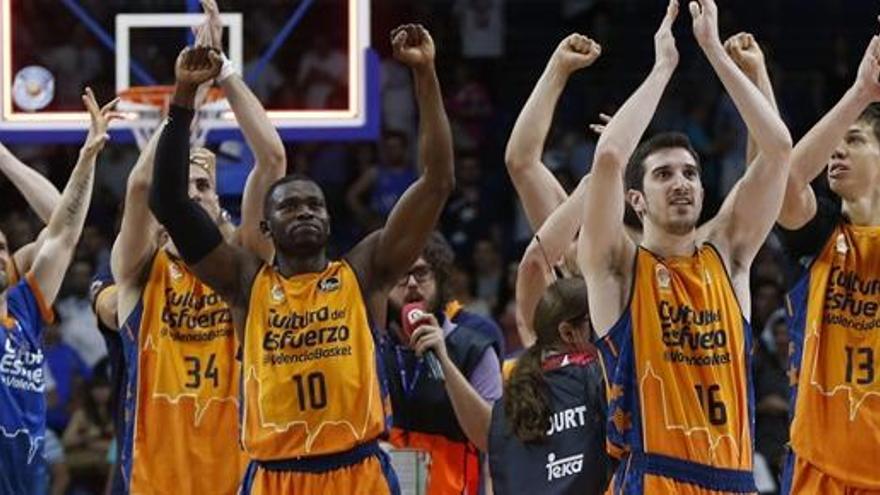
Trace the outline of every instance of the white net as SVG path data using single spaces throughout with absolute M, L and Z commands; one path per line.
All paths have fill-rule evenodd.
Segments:
M 158 96 L 154 93 L 149 97 L 145 97 L 137 93 L 123 93 L 116 109 L 125 115 L 124 125 L 132 132 L 139 149 L 143 149 L 156 131 L 163 119 L 171 97 L 171 90 Z M 191 147 L 200 147 L 204 145 L 211 130 L 216 128 L 230 116 L 231 111 L 227 98 L 220 98 L 198 105 L 198 109 L 193 120 L 191 132 Z M 208 91 L 200 91 L 197 99 L 197 103 L 208 98 Z

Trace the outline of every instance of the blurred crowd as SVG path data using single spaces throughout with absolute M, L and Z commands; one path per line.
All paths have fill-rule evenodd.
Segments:
M 521 348 L 515 331 L 514 284 L 518 260 L 532 234 L 506 173 L 503 149 L 515 118 L 554 47 L 568 32 L 582 32 L 603 44 L 601 60 L 572 79 L 561 103 L 542 159 L 569 191 L 589 169 L 596 138 L 586 128 L 601 112 L 612 113 L 643 76 L 652 60 L 650 39 L 665 2 L 641 0 L 435 0 L 431 1 L 373 0 L 372 7 L 373 46 L 381 58 L 382 137 L 372 142 L 287 142 L 288 171 L 305 173 L 323 185 L 332 215 L 333 248 L 340 253 L 382 222 L 400 195 L 417 176 L 416 112 L 409 71 L 390 58 L 387 31 L 402 20 L 419 19 L 432 31 L 438 47 L 438 69 L 456 145 L 457 188 L 443 213 L 441 229 L 456 251 L 456 266 L 451 280 L 452 296 L 471 311 L 494 318 L 505 332 L 507 353 L 514 354 Z M 87 295 L 92 274 L 108 262 L 127 174 L 138 154 L 135 146 L 111 143 L 99 160 L 97 189 L 86 228 L 56 306 L 57 321 L 44 338 L 51 377 L 48 423 L 57 436 L 46 455 L 54 456 L 69 493 L 99 493 L 112 437 L 104 342 L 99 335 Z M 751 1 L 722 3 L 722 38 L 745 29 L 753 33 L 765 51 L 782 114 L 797 140 L 852 82 L 862 48 L 871 33 L 875 6 L 862 2 L 767 0 L 757 10 Z M 688 33 L 680 26 L 681 65 L 655 120 L 656 128 L 684 131 L 702 156 L 707 199 L 704 215 L 711 216 L 743 169 L 746 138 L 744 125 Z M 772 235 L 752 268 L 752 326 L 756 339 L 754 374 L 757 398 L 757 447 L 772 472 L 778 472 L 788 435 L 787 337 L 783 309 L 788 274 Z M 347 86 L 345 41 L 315 21 L 296 31 L 250 84 L 267 107 L 338 108 L 346 105 Z M 77 107 L 83 86 L 91 85 L 103 101 L 113 92 L 113 57 L 81 23 L 63 30 L 45 10 L 48 1 L 21 2 L 20 21 L 30 23 L 39 16 L 44 28 L 17 31 L 16 52 L 29 53 L 37 46 L 55 46 L 23 62 L 43 64 L 56 74 L 56 108 Z M 220 2 L 225 11 L 245 10 L 246 48 L 246 76 L 282 26 L 289 2 L 278 0 Z M 0 224 L 13 249 L 33 239 L 42 227 L 10 183 L 0 176 Z M 61 190 L 76 159 L 78 145 L 8 145 L 21 160 L 48 176 Z M 150 8 L 182 11 L 179 0 L 83 0 L 80 4 L 97 18 L 109 20 L 115 13 Z M 134 43 L 134 59 L 150 61 L 147 69 L 169 79 L 172 63 L 151 43 Z M 325 23 L 346 4 L 337 0 L 320 6 Z M 233 213 L 240 198 L 233 192 L 222 199 Z M 166 41 L 179 47 L 179 38 Z

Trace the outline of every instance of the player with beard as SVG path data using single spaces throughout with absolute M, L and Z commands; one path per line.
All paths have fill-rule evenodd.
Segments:
M 598 143 L 590 180 L 585 189 L 584 220 L 578 246 L 578 258 L 587 283 L 590 311 L 607 380 L 609 449 L 621 462 L 611 486 L 613 494 L 685 494 L 751 493 L 756 491 L 752 470 L 753 446 L 753 396 L 750 373 L 749 266 L 777 218 L 787 177 L 792 138 L 767 100 L 730 59 L 718 37 L 715 0 L 702 0 L 689 3 L 695 38 L 756 140 L 758 155 L 720 210 L 698 237 L 696 226 L 702 207 L 703 194 L 698 157 L 684 135 L 662 133 L 637 146 L 679 61 L 671 29 L 679 4 L 672 0 L 655 39 L 656 59 L 650 74 L 609 123 Z M 643 222 L 643 238 L 638 245 L 626 236 L 622 227 L 627 200 Z
M 367 236 L 339 261 L 328 260 L 329 218 L 325 197 L 317 183 L 295 174 L 273 184 L 265 198 L 263 229 L 277 251 L 273 265 L 225 241 L 209 215 L 186 195 L 189 129 L 197 86 L 217 74 L 219 61 L 212 51 L 186 48 L 181 54 L 176 72 L 177 82 L 167 124 L 158 146 L 149 205 L 195 274 L 228 301 L 235 317 L 246 323 L 236 328 L 242 347 L 242 445 L 252 460 L 241 493 L 316 493 L 383 494 L 399 492 L 394 472 L 376 440 L 386 432 L 387 406 L 374 328 L 385 324 L 388 294 L 420 254 L 454 185 L 451 134 L 434 65 L 435 47 L 425 28 L 408 24 L 392 31 L 393 56 L 412 69 L 420 113 L 419 141 L 421 177 L 409 187 L 391 213 L 385 227 Z
M 863 55 L 855 81 L 835 106 L 797 143 L 792 153 L 790 173 L 778 222 L 784 247 L 799 270 L 789 296 L 791 347 L 789 376 L 791 381 L 793 416 L 790 433 L 791 449 L 784 469 L 782 494 L 819 493 L 825 495 L 880 494 L 880 484 L 874 460 L 880 451 L 880 381 L 875 378 L 877 367 L 875 356 L 880 356 L 880 332 L 876 309 L 880 303 L 880 243 L 876 240 L 880 230 L 880 84 L 880 37 L 874 35 Z M 766 71 L 760 49 L 748 34 L 731 39 L 729 49 L 738 55 L 744 72 L 759 84 Z M 815 192 L 810 184 L 826 169 L 831 194 Z M 767 97 L 772 99 L 772 88 L 767 83 L 761 87 Z
M 237 442 L 239 403 L 240 367 L 234 356 L 238 347 L 230 307 L 193 272 L 151 213 L 147 204 L 155 163 L 156 148 L 162 131 L 161 126 L 143 151 L 129 177 L 121 226 L 111 254 L 112 274 L 116 282 L 118 319 L 125 353 L 126 384 L 125 403 L 127 421 L 119 436 L 121 444 L 120 472 L 131 493 L 235 493 L 248 462 Z M 224 238 L 263 259 L 271 259 L 272 243 L 260 233 L 263 199 L 270 185 L 284 175 L 286 165 L 284 147 L 265 110 L 238 73 L 226 69 L 216 78 L 257 161 L 247 180 L 242 201 L 242 224 L 236 229 L 224 217 L 217 197 L 216 156 L 202 147 L 187 151 L 189 172 L 188 195 L 224 232 Z M 197 45 L 220 47 L 221 24 L 215 1 L 202 0 L 208 18 L 198 31 Z
M 12 261 L 5 234 L 0 232 L 0 348 L 0 457 L 0 493 L 17 494 L 37 493 L 43 482 L 42 468 L 44 433 L 46 428 L 45 367 L 41 338 L 44 323 L 51 323 L 53 316 L 51 307 L 57 295 L 79 239 L 90 203 L 94 179 L 96 158 L 109 138 L 107 130 L 110 121 L 119 117 L 113 110 L 115 100 L 102 108 L 98 107 L 91 90 L 87 88 L 83 100 L 91 118 L 89 132 L 59 203 L 48 223 L 43 241 L 29 270 L 15 286 L 9 284 Z
M 454 259 L 454 252 L 441 234 L 435 232 L 428 241 L 421 255 L 389 293 L 388 304 L 389 335 L 382 349 L 394 414 L 390 440 L 395 447 L 420 449 L 431 454 L 427 494 L 478 493 L 480 477 L 479 453 L 476 447 L 469 442 L 457 419 L 443 382 L 432 378 L 423 359 L 418 358 L 410 345 L 409 335 L 404 335 L 400 312 L 407 303 L 423 303 L 442 332 L 448 356 L 480 397 L 491 404 L 501 397 L 502 385 L 499 357 L 491 339 L 479 330 L 449 320 L 443 311 L 448 301 L 448 280 Z

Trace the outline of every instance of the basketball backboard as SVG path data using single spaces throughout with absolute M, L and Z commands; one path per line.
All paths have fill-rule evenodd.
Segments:
M 80 142 L 89 123 L 78 96 L 88 84 L 102 102 L 133 86 L 173 85 L 173 65 L 178 51 L 193 38 L 189 29 L 203 20 L 197 0 L 0 0 L 0 58 L 0 140 L 7 142 Z M 378 59 L 370 49 L 369 1 L 362 0 L 303 0 L 296 2 L 273 0 L 219 0 L 223 14 L 225 51 L 268 110 L 270 117 L 284 140 L 331 140 L 374 139 L 379 133 Z M 209 124 L 208 142 L 222 141 L 240 135 L 230 111 Z M 114 122 L 114 140 L 133 141 L 130 129 L 136 122 Z

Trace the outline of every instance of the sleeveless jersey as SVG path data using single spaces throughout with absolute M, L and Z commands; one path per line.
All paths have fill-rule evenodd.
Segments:
M 50 306 L 46 305 L 40 290 L 31 274 L 27 274 L 24 279 L 9 288 L 6 295 L 7 315 L 5 319 L 0 318 L 0 494 L 22 494 L 39 493 L 43 484 L 44 471 L 43 452 L 46 428 L 46 400 L 45 355 L 42 348 L 42 331 L 45 323 L 51 323 L 54 317 Z
M 880 227 L 858 227 L 841 222 L 834 230 L 820 253 L 789 294 L 790 328 L 792 336 L 789 375 L 791 379 L 794 417 L 791 428 L 791 446 L 798 456 L 833 477 L 864 488 L 880 489 L 876 460 L 880 452 L 880 377 L 877 373 L 880 359 Z
M 386 431 L 388 402 L 384 379 L 380 372 L 379 353 L 356 274 L 346 261 L 330 262 L 324 272 L 304 274 L 286 278 L 269 265 L 263 266 L 254 280 L 248 311 L 243 349 L 243 398 L 242 443 L 252 459 L 266 461 L 340 453 L 377 438 Z
M 229 308 L 212 289 L 201 283 L 182 261 L 172 258 L 163 248 L 156 254 L 141 300 L 121 329 L 127 371 L 125 424 L 122 465 L 131 493 L 218 494 L 234 494 L 248 461 L 237 443 L 239 382 L 239 366 L 235 359 L 236 347 L 233 324 Z
M 703 245 L 693 256 L 663 259 L 640 247 L 637 251 L 631 300 L 623 315 L 598 345 L 607 382 L 608 410 L 608 446 L 611 453 L 622 459 L 615 482 L 619 494 L 630 463 L 636 463 L 634 471 L 697 485 L 710 490 L 737 492 L 755 492 L 752 470 L 754 414 L 750 364 L 751 332 L 743 316 L 721 258 L 711 245 Z
M 503 400 L 497 401 L 493 407 L 489 435 L 488 451 L 493 488 L 496 494 L 591 495 L 603 493 L 610 476 L 610 460 L 602 448 L 605 441 L 605 417 L 601 371 L 594 357 L 587 362 L 567 365 L 544 373 L 552 413 L 545 442 L 524 443 L 514 435 L 506 417 Z

